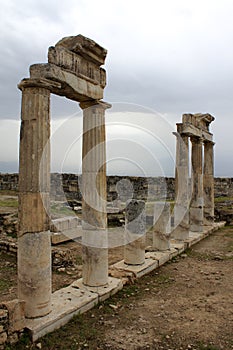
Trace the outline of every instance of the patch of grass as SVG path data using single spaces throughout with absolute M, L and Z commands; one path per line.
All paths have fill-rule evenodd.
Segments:
M 82 256 L 77 255 L 75 259 L 75 264 L 78 265 L 82 265 L 83 264 L 82 257 Z
M 117 293 L 117 296 L 123 300 L 120 301 L 127 303 L 129 303 L 128 302 L 127 298 L 131 296 L 135 296 L 139 291 L 139 286 L 137 284 L 134 284 L 130 285 L 126 285 L 122 290 Z M 111 305 L 111 302 L 110 303 Z
M 29 333 L 26 331 L 24 331 L 24 332 L 17 343 L 15 344 L 8 344 L 6 345 L 5 350 L 24 350 L 28 348 L 29 349 L 35 349 L 37 348 L 32 346 L 34 345 L 32 345 Z
M 10 199 L 0 200 L 0 207 L 12 207 L 17 208 L 18 206 L 18 200 L 16 199 L 11 198 L 13 199 L 8 198 Z
M 96 348 L 94 344 L 96 344 L 97 337 L 100 335 L 94 325 L 94 319 L 88 319 L 86 315 L 82 314 L 77 314 L 79 315 L 74 316 L 72 320 L 66 325 L 54 332 L 43 337 L 42 344 L 42 349 L 76 349 L 81 348 L 76 346 L 84 345 L 85 348 L 92 349 Z M 70 335 L 69 339 L 67 336 L 68 332 Z M 90 345 L 93 344 L 93 346 Z
M 71 208 L 64 206 L 59 205 L 61 204 L 52 204 L 50 208 L 51 212 L 51 214 L 61 216 L 61 215 L 64 216 L 62 215 L 68 216 L 72 215 L 74 213 Z
M 1 267 L 1 272 L 4 272 L 2 271 L 7 272 L 12 272 L 16 271 L 16 265 L 15 267 L 13 266 L 3 266 L 5 267 Z
M 226 197 L 222 196 L 224 197 L 218 197 L 214 198 L 214 202 L 217 203 L 229 201 L 233 201 L 233 197 Z
M 197 259 L 201 261 L 212 260 L 214 257 L 214 255 L 206 252 L 198 252 L 192 249 L 188 249 L 184 252 L 190 257 L 192 257 Z
M 159 285 L 170 284 L 172 282 L 170 278 L 171 277 L 165 274 L 159 274 L 158 276 L 157 274 L 156 280 Z
M 11 281 L 8 280 L 10 279 L 4 280 L 6 279 L 1 279 L 0 282 L 0 292 L 4 292 L 8 290 L 12 285 Z

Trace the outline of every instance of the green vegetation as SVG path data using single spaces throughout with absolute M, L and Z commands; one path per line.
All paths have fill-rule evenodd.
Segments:
M 233 201 L 233 197 L 215 197 L 214 201 L 216 202 L 214 203 L 217 203 L 229 201 Z
M 50 208 L 51 212 L 52 215 L 57 216 L 69 216 L 74 214 L 73 210 L 71 208 L 61 204 L 62 203 L 56 203 L 52 204 Z
M 10 279 L 3 279 L 3 277 L 0 281 L 0 292 L 7 292 L 12 285 L 11 281 L 8 280 Z
M 4 200 L 2 200 L 4 199 L 0 200 L 0 207 L 12 207 L 17 208 L 18 206 L 18 200 L 14 198 L 9 198 Z

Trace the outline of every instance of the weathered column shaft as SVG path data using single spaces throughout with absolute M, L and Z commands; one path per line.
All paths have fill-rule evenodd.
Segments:
M 90 286 L 101 286 L 108 283 L 108 256 L 107 229 L 106 194 L 106 152 L 105 129 L 105 110 L 111 106 L 103 102 L 80 103 L 80 105 L 83 110 L 83 136 L 82 171 L 82 217 L 83 239 L 83 284 Z
M 179 132 L 179 125 L 177 125 L 177 133 L 172 133 L 177 137 L 176 146 L 176 160 L 175 183 L 175 196 L 174 219 L 174 230 L 172 235 L 175 239 L 182 240 L 188 238 L 189 234 L 189 200 L 190 202 L 189 193 L 190 193 L 189 186 L 189 137 L 186 135 L 181 135 Z
M 190 225 L 191 231 L 195 231 L 200 232 L 203 230 L 203 177 L 202 154 L 202 139 L 195 137 L 191 137 L 192 147 L 192 196 L 190 210 Z
M 204 158 L 203 179 L 203 183 L 204 205 L 204 224 L 213 223 L 214 219 L 214 152 L 213 147 L 214 149 L 214 143 L 211 141 L 205 141 L 204 144 Z
M 171 225 L 170 218 L 171 220 L 170 211 L 170 203 L 165 202 L 156 202 L 154 205 L 154 215 L 153 236 L 153 243 L 152 248 L 156 250 L 161 250 L 161 251 L 170 249 L 170 243 Z
M 49 145 L 50 131 L 50 90 L 35 84 L 30 86 L 30 79 L 25 83 L 23 80 L 19 87 L 22 91 L 22 99 L 20 143 L 19 189 L 19 225 L 18 248 L 18 298 L 26 301 L 25 308 L 26 317 L 32 318 L 47 315 L 51 309 L 51 255 L 49 225 L 49 202 L 50 180 L 50 149 Z
M 126 213 L 125 220 L 125 234 L 126 234 L 124 254 L 124 260 L 125 264 L 132 265 L 142 265 L 145 261 L 145 243 L 146 223 L 145 202 L 141 200 L 131 200 L 127 205 L 125 213 Z

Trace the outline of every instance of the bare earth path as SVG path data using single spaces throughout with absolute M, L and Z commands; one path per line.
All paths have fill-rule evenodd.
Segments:
M 127 286 L 118 294 L 87 313 L 77 317 L 61 329 L 39 340 L 33 345 L 25 336 L 18 345 L 8 347 L 8 349 L 79 349 L 127 349 L 184 350 L 188 349 L 229 350 L 233 349 L 233 227 L 227 227 L 213 234 L 176 259 L 141 279 L 134 284 Z

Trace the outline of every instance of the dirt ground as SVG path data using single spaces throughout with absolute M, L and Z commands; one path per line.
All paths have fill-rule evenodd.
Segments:
M 159 269 L 142 278 L 135 283 L 127 286 L 115 296 L 100 304 L 85 314 L 77 317 L 63 327 L 32 344 L 26 335 L 18 344 L 10 346 L 6 349 L 43 349 L 47 350 L 64 349 L 85 349 L 112 350 L 123 349 L 194 350 L 221 350 L 233 350 L 233 227 L 226 227 L 212 235 Z M 1 270 L 0 299 L 5 300 L 16 296 L 16 258 L 1 252 L 0 266 Z M 53 283 L 55 288 L 65 285 L 78 276 L 78 271 L 72 270 L 72 273 L 68 271 L 54 274 Z M 119 250 L 116 256 L 121 255 L 122 251 Z

